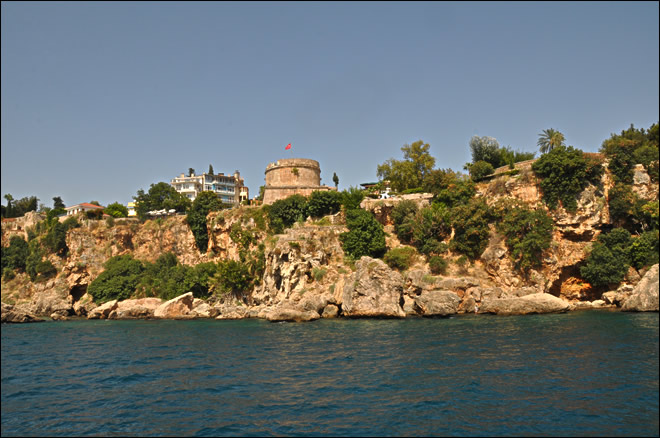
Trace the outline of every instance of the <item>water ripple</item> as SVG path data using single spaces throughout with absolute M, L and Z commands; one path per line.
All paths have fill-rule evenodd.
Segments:
M 500 318 L 459 317 L 448 319 L 318 321 L 307 324 L 272 324 L 260 321 L 77 321 L 65 324 L 46 323 L 22 326 L 2 325 L 2 436 L 32 435 L 127 436 L 417 436 L 421 435 L 484 436 L 586 436 L 658 436 L 658 314 L 627 314 L 608 312 L 582 312 L 569 314 Z

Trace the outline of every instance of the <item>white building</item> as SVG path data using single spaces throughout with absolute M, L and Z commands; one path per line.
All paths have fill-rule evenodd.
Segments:
M 103 206 L 99 206 L 94 204 L 86 203 L 80 203 L 82 204 L 77 204 L 69 207 L 65 207 L 66 213 L 67 216 L 71 216 L 79 213 L 84 212 L 95 210 L 103 210 L 104 208 Z
M 186 196 L 192 201 L 203 191 L 213 191 L 223 203 L 237 205 L 242 199 L 243 194 L 247 199 L 247 187 L 244 187 L 244 182 L 238 170 L 232 175 L 202 173 L 204 174 L 199 175 L 194 174 L 187 176 L 183 174 L 171 180 L 170 184 L 174 187 L 176 191 Z

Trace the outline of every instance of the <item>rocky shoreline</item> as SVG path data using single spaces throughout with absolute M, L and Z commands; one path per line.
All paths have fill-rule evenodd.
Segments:
M 310 296 L 297 302 L 283 301 L 275 305 L 259 305 L 213 304 L 193 297 L 192 291 L 168 301 L 157 298 L 144 298 L 119 301 L 115 300 L 91 308 L 82 315 L 88 319 L 132 320 L 137 319 L 173 319 L 177 320 L 200 319 L 238 319 L 257 318 L 275 322 L 287 321 L 292 322 L 314 321 L 323 318 L 385 318 L 440 317 L 471 313 L 501 315 L 518 315 L 556 313 L 587 309 L 614 309 L 633 312 L 658 311 L 658 265 L 653 265 L 634 288 L 607 292 L 598 300 L 573 303 L 548 293 L 529 288 L 506 292 L 499 288 L 481 288 L 477 280 L 469 278 L 428 278 L 410 272 L 405 280 L 401 274 L 390 269 L 382 260 L 363 257 L 356 264 L 356 270 L 341 290 Z M 38 322 L 46 320 L 17 306 L 2 303 L 2 323 L 17 323 Z M 70 320 L 71 316 L 62 311 L 51 313 L 50 319 L 54 321 Z

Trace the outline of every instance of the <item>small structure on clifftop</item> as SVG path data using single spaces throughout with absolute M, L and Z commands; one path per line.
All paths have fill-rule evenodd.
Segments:
M 320 184 L 320 166 L 318 162 L 312 159 L 293 158 L 289 159 L 282 159 L 268 165 L 265 172 L 265 184 L 263 204 L 271 204 L 278 200 L 283 199 L 295 194 L 306 196 L 310 195 L 314 191 L 323 191 L 336 190 L 336 188 Z

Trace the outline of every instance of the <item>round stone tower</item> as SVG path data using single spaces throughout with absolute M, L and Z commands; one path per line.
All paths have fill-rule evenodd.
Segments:
M 281 159 L 273 163 L 268 164 L 265 173 L 265 179 L 266 183 L 264 193 L 263 204 L 269 204 L 295 194 L 306 196 L 310 195 L 313 191 L 324 190 L 334 190 L 334 188 L 320 185 L 320 166 L 318 162 L 311 159 L 291 158 L 289 159 Z

